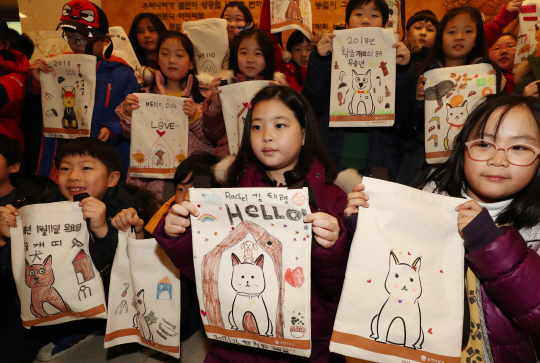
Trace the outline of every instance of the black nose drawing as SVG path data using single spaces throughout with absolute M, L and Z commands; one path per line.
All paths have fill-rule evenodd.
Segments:
M 408 291 L 407 287 L 406 286 L 402 286 L 404 287 L 400 290 Z
M 37 277 L 34 277 L 35 282 L 36 281 L 39 280 L 39 277 L 35 276 Z
M 246 281 L 246 287 L 251 287 L 249 285 L 249 281 Z
M 359 83 L 360 88 L 362 88 L 364 83 Z

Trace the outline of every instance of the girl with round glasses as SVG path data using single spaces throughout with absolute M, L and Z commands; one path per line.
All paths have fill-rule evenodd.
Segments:
M 455 147 L 451 157 L 418 186 L 432 192 L 467 199 L 456 208 L 458 231 L 464 239 L 465 254 L 468 268 L 466 274 L 467 295 L 474 298 L 469 300 L 465 315 L 471 318 L 463 324 L 481 321 L 486 324 L 479 324 L 482 332 L 469 340 L 469 346 L 479 355 L 496 363 L 519 362 L 536 363 L 535 351 L 530 336 L 540 336 L 540 248 L 540 173 L 539 169 L 540 137 L 540 102 L 539 98 L 503 94 L 488 96 L 470 115 L 454 143 Z M 369 208 L 368 198 L 363 185 L 359 183 L 349 195 L 345 215 L 356 213 L 359 207 Z

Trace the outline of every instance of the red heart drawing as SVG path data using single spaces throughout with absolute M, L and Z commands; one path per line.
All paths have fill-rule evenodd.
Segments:
M 305 280 L 303 273 L 303 269 L 301 267 L 297 267 L 297 268 L 293 270 L 289 269 L 285 272 L 284 278 L 291 286 L 296 287 L 301 287 Z
M 371 283 L 371 279 L 370 279 L 366 281 L 369 283 Z
M 207 313 L 205 311 L 201 310 L 200 311 L 204 318 L 205 316 L 206 318 Z
M 161 138 L 163 135 L 164 135 L 166 131 L 162 131 L 156 130 L 156 131 Z
M 433 334 L 432 329 L 433 328 L 429 328 L 428 332 L 429 334 Z
M 243 106 L 246 108 L 248 107 L 248 103 L 246 102 L 242 104 L 244 105 Z
M 440 270 L 440 273 L 443 273 L 443 270 Z
M 409 251 L 408 253 L 409 257 L 411 254 Z

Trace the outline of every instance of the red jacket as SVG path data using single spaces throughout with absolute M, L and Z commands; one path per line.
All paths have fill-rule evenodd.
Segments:
M 20 52 L 13 50 L 7 50 L 15 57 L 15 61 L 6 60 L 4 56 L 0 53 L 0 134 L 5 134 L 11 138 L 15 138 L 20 141 L 22 150 L 24 143 L 23 135 L 18 126 L 22 109 L 24 104 L 26 93 L 25 88 L 25 84 L 30 75 L 29 70 L 29 63 L 26 57 Z
M 318 362 L 323 363 L 344 361 L 344 357 L 329 353 L 329 345 L 338 304 L 333 299 L 341 292 L 343 284 L 352 235 L 345 225 L 343 213 L 347 203 L 347 194 L 337 186 L 326 182 L 324 168 L 320 162 L 314 161 L 310 170 L 305 179 L 310 183 L 317 201 L 318 211 L 327 213 L 337 218 L 340 226 L 340 233 L 337 241 L 331 249 L 326 249 L 315 243 L 312 252 L 312 282 L 311 295 L 312 353 L 309 359 L 227 343 L 219 341 L 214 341 L 211 348 L 204 362 L 256 362 L 260 363 L 303 362 Z M 164 231 L 165 217 L 160 222 L 154 231 L 153 236 L 178 268 L 190 278 L 194 278 L 191 230 L 176 238 L 168 237 Z M 272 187 L 264 181 L 264 175 L 254 166 L 250 166 L 246 171 L 241 180 L 239 187 Z M 317 211 L 312 207 L 312 213 Z

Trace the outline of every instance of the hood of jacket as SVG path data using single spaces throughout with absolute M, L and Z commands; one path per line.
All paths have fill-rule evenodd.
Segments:
M 8 49 L 0 52 L 0 68 L 9 71 L 10 74 L 14 72 L 20 74 L 26 78 L 30 76 L 28 59 L 19 51 L 13 50 Z M 7 52 L 11 53 L 15 60 L 10 60 L 11 57 L 5 53 Z

